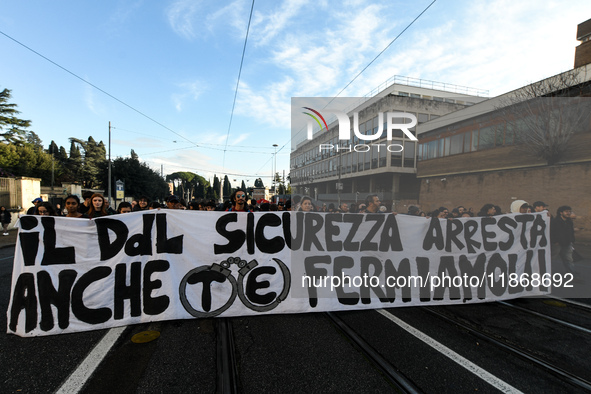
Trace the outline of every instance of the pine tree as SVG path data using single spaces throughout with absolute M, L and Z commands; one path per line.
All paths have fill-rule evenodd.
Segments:
M 2 137 L 5 143 L 19 145 L 23 145 L 27 140 L 27 132 L 26 128 L 30 127 L 31 121 L 29 120 L 23 120 L 16 117 L 20 112 L 16 110 L 17 104 L 7 103 L 11 97 L 11 90 L 5 89 L 0 92 L 0 137 Z
M 213 197 L 216 201 L 219 200 L 220 186 L 220 181 L 216 174 L 215 176 L 214 174 L 213 189 L 213 191 L 214 197 Z
M 227 175 L 226 174 L 224 178 L 223 191 L 223 198 L 225 199 L 229 199 L 229 198 L 232 193 L 232 191 L 231 184 Z

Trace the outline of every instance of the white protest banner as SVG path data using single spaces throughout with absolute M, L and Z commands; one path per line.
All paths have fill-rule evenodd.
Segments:
M 548 214 L 511 214 L 487 218 L 435 219 L 389 214 L 339 214 L 275 212 L 240 213 L 158 210 L 110 216 L 92 220 L 42 216 L 21 217 L 18 242 L 16 247 L 8 319 L 8 333 L 24 336 L 52 335 L 156 321 L 205 317 L 331 311 L 418 305 L 461 304 L 546 294 L 551 286 L 549 224 Z

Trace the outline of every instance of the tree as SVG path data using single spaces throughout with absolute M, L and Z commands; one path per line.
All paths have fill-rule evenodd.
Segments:
M 26 143 L 40 149 L 43 149 L 43 146 L 42 141 L 38 135 L 34 132 L 29 130 L 26 134 Z
M 54 155 L 58 153 L 59 152 L 59 148 L 58 148 L 56 143 L 52 140 L 47 150 L 47 153 L 51 155 Z
M 192 193 L 192 189 L 191 182 L 197 174 L 190 172 L 176 172 L 166 176 L 166 181 L 173 182 L 174 186 L 174 190 L 175 194 L 180 196 L 180 198 L 184 198 L 186 201 L 190 201 Z
M 77 144 L 71 139 L 70 152 L 69 157 L 65 165 L 66 169 L 66 173 L 68 176 L 70 181 L 81 181 L 82 177 L 82 156 L 79 148 Z
M 503 100 L 498 108 L 506 120 L 508 133 L 514 133 L 517 146 L 526 152 L 545 161 L 549 165 L 555 164 L 564 158 L 570 146 L 570 140 L 575 132 L 587 130 L 589 126 L 589 115 L 591 108 L 589 99 L 581 97 L 591 85 L 588 81 L 583 84 L 576 69 L 526 86 L 511 93 Z
M 292 193 L 291 183 L 291 179 L 290 175 L 287 175 L 286 179 L 288 183 L 287 182 L 286 193 L 287 194 L 291 195 Z
M 16 109 L 17 105 L 8 102 L 11 97 L 11 90 L 5 88 L 0 94 L 0 137 L 2 137 L 5 143 L 20 145 L 24 144 L 27 140 L 27 128 L 30 127 L 31 121 L 19 119 L 17 116 L 20 112 Z
M 213 198 L 217 201 L 219 200 L 220 186 L 220 181 L 216 174 L 215 176 L 214 174 L 213 187 Z
M 27 143 L 21 145 L 0 143 L 0 168 L 3 168 L 5 172 L 13 174 L 16 176 L 21 176 L 41 178 L 41 183 L 46 186 L 51 184 L 52 157 L 46 152 L 43 149 Z M 63 172 L 59 162 L 55 167 L 55 172 L 58 176 Z
M 263 182 L 261 178 L 257 178 L 254 183 L 254 187 L 259 188 L 264 187 L 264 186 Z
M 0 168 L 7 169 L 11 169 L 17 166 L 20 161 L 19 154 L 17 150 L 17 146 L 13 144 L 8 144 L 0 143 Z
M 130 158 L 118 158 L 113 161 L 112 166 L 112 175 L 113 179 L 119 179 L 125 182 L 125 195 L 134 197 L 145 196 L 152 200 L 163 200 L 168 194 L 168 183 L 162 178 L 158 172 L 152 169 L 146 164 L 141 162 L 132 154 Z M 108 169 L 106 165 L 102 170 L 102 185 L 107 184 L 108 178 Z
M 227 175 L 226 174 L 224 178 L 223 189 L 223 198 L 225 199 L 229 199 L 229 198 L 232 193 L 232 191 L 231 184 Z
M 91 135 L 86 141 L 71 137 L 70 141 L 81 147 L 84 151 L 84 158 L 81 171 L 76 170 L 78 176 L 83 184 L 87 188 L 95 188 L 101 186 L 101 170 L 107 165 L 106 154 L 106 149 L 103 142 L 96 143 L 96 142 Z M 71 150 L 71 154 L 70 158 L 72 158 L 72 148 Z M 78 149 L 78 154 L 80 153 Z
M 245 191 L 246 191 L 246 186 L 244 180 L 242 180 L 241 186 L 240 188 Z

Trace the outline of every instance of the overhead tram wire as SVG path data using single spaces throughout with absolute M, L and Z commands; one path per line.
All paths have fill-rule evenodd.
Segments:
M 241 59 L 236 87 L 233 102 L 229 123 L 224 150 L 222 165 L 222 168 L 225 168 L 225 156 L 227 148 L 228 141 L 234 113 L 237 96 L 241 75 L 245 53 L 246 48 L 248 39 L 250 26 L 254 7 L 255 0 L 252 1 L 247 28 Z
M 140 156 L 150 155 L 169 152 L 182 150 L 191 149 L 194 147 L 190 146 L 188 147 L 178 148 L 172 149 L 153 152 L 138 154 Z M 228 150 L 231 152 L 250 154 L 254 154 L 258 155 L 265 154 L 270 153 L 268 154 L 273 154 L 273 152 L 258 152 L 242 150 Z M 201 149 L 207 149 L 218 150 L 218 151 L 222 150 L 221 148 L 217 148 L 200 146 Z
M 256 154 L 265 153 L 272 153 L 273 149 L 269 147 L 259 146 L 236 145 L 232 145 L 232 148 L 246 148 L 253 149 L 266 150 L 270 152 L 245 151 L 239 150 L 234 150 L 230 149 L 229 151 L 233 152 L 248 153 Z M 169 139 L 161 136 L 148 135 L 144 133 L 113 126 L 110 128 L 114 129 L 119 130 L 152 138 L 161 140 L 170 141 Z M 216 147 L 223 147 L 225 144 L 204 143 L 200 141 L 199 147 L 203 149 L 224 150 Z M 170 150 L 167 151 L 172 151 L 176 150 L 192 148 L 193 147 L 187 147 L 183 148 L 179 148 Z M 171 141 L 175 143 L 178 141 Z M 167 152 L 165 151 L 159 151 L 162 152 Z M 155 153 L 160 153 L 158 152 L 152 152 Z
M 340 91 L 323 107 L 325 108 L 336 98 L 353 83 L 356 79 L 380 57 L 398 38 L 418 20 L 437 0 L 433 0 L 418 16 L 397 35 L 381 52 L 377 54 L 371 62 L 366 66 Z
M 258 174 L 260 173 L 249 174 L 231 173 L 227 173 L 224 175 L 229 175 L 238 177 L 251 178 L 255 177 L 260 178 L 272 178 L 272 176 L 270 175 Z M 182 168 L 187 169 L 193 170 L 198 172 L 207 173 L 205 172 L 210 173 L 216 174 L 219 172 L 215 171 L 209 170 L 191 167 L 183 166 L 172 164 L 166 164 L 170 167 Z
M 433 0 L 430 4 L 401 31 L 381 52 L 376 55 L 372 61 L 359 72 L 356 76 L 327 103 L 323 108 L 325 108 L 329 104 L 336 98 L 345 90 L 372 64 L 405 32 L 438 0 Z M 284 145 L 282 145 L 278 152 L 282 150 L 286 145 L 290 144 L 293 138 L 292 136 Z M 302 131 L 300 130 L 297 134 L 298 134 Z
M 104 94 L 137 113 L 158 125 L 192 144 L 196 147 L 200 148 L 200 145 L 199 145 L 159 122 L 153 118 L 116 97 L 69 70 L 50 59 L 26 45 L 12 37 L 0 30 L 0 34 L 1 34 L 30 51 L 66 72 L 85 83 L 96 89 Z

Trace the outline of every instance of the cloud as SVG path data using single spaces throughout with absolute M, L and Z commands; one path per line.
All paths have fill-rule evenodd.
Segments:
M 196 101 L 207 89 L 207 84 L 198 80 L 190 82 L 183 82 L 176 85 L 181 89 L 181 93 L 174 93 L 171 98 L 174 104 L 177 111 L 180 112 L 182 111 L 187 100 L 191 100 Z
M 196 21 L 198 15 L 198 11 L 202 10 L 202 2 L 193 0 L 177 0 L 167 9 L 166 14 L 171 27 L 175 33 L 185 38 L 190 40 L 196 37 L 196 33 L 194 29 L 194 24 Z
M 120 0 L 117 5 L 117 6 L 109 19 L 112 24 L 119 25 L 127 21 L 135 12 L 138 9 L 143 5 L 144 1 L 142 0 L 133 1 L 133 2 L 125 0 Z
M 262 12 L 256 11 L 252 23 L 251 21 L 252 36 L 256 46 L 266 45 L 283 31 L 290 27 L 303 18 L 297 19 L 303 8 L 310 12 L 315 12 L 311 7 L 305 7 L 312 4 L 307 0 L 285 0 L 279 7 L 266 14 Z
M 238 114 L 252 118 L 265 125 L 288 130 L 290 126 L 290 108 L 291 92 L 294 88 L 294 80 L 288 77 L 283 80 L 269 85 L 267 89 L 259 90 L 254 90 L 245 82 L 240 83 L 237 101 L 236 112 Z
M 444 13 L 438 13 L 433 8 L 393 46 L 388 49 L 361 77 L 347 93 L 352 94 L 364 94 L 395 74 L 420 78 L 449 84 L 447 88 L 452 88 L 451 84 L 489 90 L 491 96 L 501 94 L 529 83 L 572 68 L 572 60 L 576 43 L 574 36 L 578 21 L 572 19 L 577 5 L 557 4 L 549 2 L 522 1 L 517 3 L 504 0 L 497 0 L 484 3 L 475 2 L 465 7 L 460 3 L 453 9 L 446 9 Z
M 240 40 L 244 39 L 246 29 L 248 20 L 246 16 L 248 16 L 250 11 L 250 4 L 248 10 L 246 8 L 246 0 L 237 0 L 216 11 L 211 13 L 206 16 L 206 25 L 210 31 L 214 30 L 218 24 L 223 24 L 224 26 L 228 24 L 233 27 L 235 33 L 235 38 Z
M 96 97 L 95 92 L 95 88 L 87 84 L 84 84 L 84 90 L 83 97 L 87 108 L 93 113 L 98 115 L 104 113 L 104 107 L 100 101 Z M 85 81 L 89 81 L 89 77 L 85 77 Z

